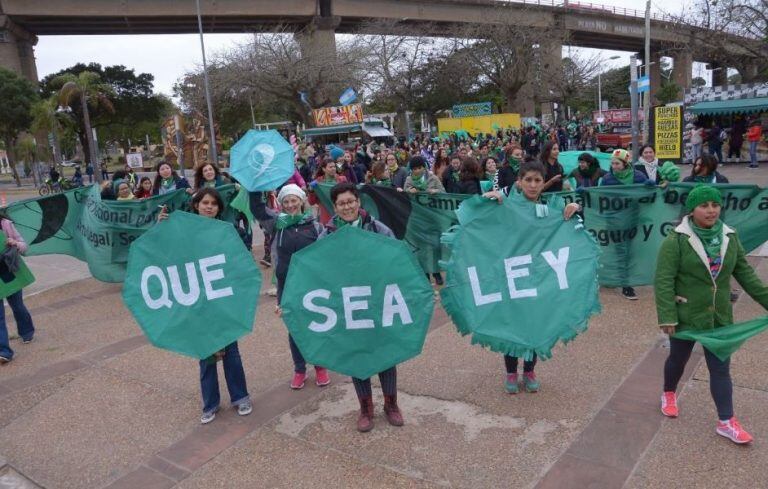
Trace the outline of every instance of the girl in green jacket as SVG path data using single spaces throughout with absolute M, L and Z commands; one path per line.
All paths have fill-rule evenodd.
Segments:
M 707 185 L 698 185 L 688 195 L 685 203 L 688 214 L 662 244 L 658 257 L 655 281 L 655 293 L 659 325 L 664 333 L 670 336 L 670 352 L 664 367 L 664 390 L 661 400 L 661 411 L 667 417 L 678 417 L 676 393 L 677 386 L 695 343 L 674 337 L 675 333 L 688 330 L 709 330 L 734 323 L 730 298 L 730 278 L 735 278 L 744 291 L 768 310 L 768 288 L 761 281 L 746 260 L 745 252 L 734 230 L 722 223 L 720 217 L 722 198 L 718 189 Z M 741 427 L 733 413 L 732 384 L 729 368 L 730 359 L 722 361 L 705 347 L 705 358 L 710 374 L 710 390 L 718 412 L 717 433 L 739 444 L 752 442 L 752 436 Z

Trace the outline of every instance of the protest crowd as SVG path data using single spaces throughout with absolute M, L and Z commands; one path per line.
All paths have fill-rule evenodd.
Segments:
M 557 127 L 532 126 L 471 136 L 461 130 L 437 139 L 424 136 L 392 144 L 374 142 L 324 145 L 312 142 L 295 144 L 294 173 L 271 190 L 245 192 L 237 178 L 210 162 L 197 167 L 191 182 L 168 162 L 159 163 L 152 177 L 137 175 L 131 167 L 115 172 L 99 191 L 102 202 L 138 202 L 187 193 L 190 202 L 182 209 L 160 206 L 155 222 L 173 221 L 175 212 L 186 210 L 205 219 L 230 221 L 246 250 L 251 251 L 253 239 L 252 225 L 260 225 L 265 235 L 260 265 L 273 271 L 277 315 L 296 318 L 296 307 L 287 305 L 289 292 L 298 287 L 292 277 L 315 273 L 313 269 L 297 270 L 299 257 L 327 240 L 353 239 L 349 228 L 357 228 L 394 242 L 403 234 L 389 226 L 381 208 L 374 214 L 364 202 L 381 196 L 406 202 L 418 196 L 453 195 L 469 209 L 489 209 L 515 204 L 539 218 L 557 217 L 553 226 L 570 223 L 569 232 L 578 232 L 586 238 L 584 246 L 598 246 L 582 228 L 590 225 L 583 196 L 596 189 L 618 196 L 661 191 L 681 182 L 693 184 L 684 203 L 684 215 L 661 243 L 654 279 L 659 327 L 670 336 L 670 353 L 665 365 L 660 408 L 664 416 L 679 416 L 676 393 L 681 375 L 699 334 L 733 324 L 730 281 L 732 276 L 751 297 L 768 309 L 768 290 L 747 262 L 739 233 L 720 219 L 724 198 L 715 185 L 729 182 L 717 169 L 724 159 L 713 142 L 706 153 L 701 150 L 705 136 L 699 127 L 692 130 L 693 163 L 685 176 L 675 163 L 659 161 L 652 145 L 643 146 L 635 162 L 630 152 L 619 148 L 608 155 L 598 153 L 593 127 L 573 122 Z M 221 406 L 217 373 L 218 363 L 222 364 L 231 403 L 243 417 L 258 408 L 249 399 L 243 365 L 239 350 L 236 340 L 199 361 L 202 406 L 201 424 L 213 421 Z M 712 393 L 717 412 L 716 432 L 739 444 L 753 440 L 735 417 L 728 357 L 704 347 Z M 361 408 L 356 429 L 365 433 L 374 427 L 374 396 L 370 376 L 379 375 L 386 419 L 392 426 L 402 426 L 407 418 L 397 401 L 397 363 L 363 377 L 351 376 Z M 548 359 L 548 351 L 494 347 L 494 340 L 477 341 L 504 355 L 503 385 L 508 393 L 535 392 L 543 387 L 534 369 L 541 354 Z M 28 245 L 14 226 L 14 213 L 3 213 L 2 230 L 7 248 L 0 262 L 0 276 L 19 271 L 18 256 L 26 253 Z M 292 389 L 303 389 L 308 378 L 307 355 L 299 338 L 289 333 L 287 338 L 295 369 L 288 385 Z M 7 298 L 24 344 L 34 340 L 34 327 L 19 290 Z M 438 254 L 420 261 L 419 275 L 440 287 L 450 280 L 437 265 L 441 258 Z M 410 319 L 398 305 L 410 292 L 386 289 L 394 314 L 405 324 Z M 7 325 L 0 326 L 0 362 L 10 362 L 15 354 L 9 347 Z M 332 365 L 314 365 L 314 382 L 320 387 L 330 385 Z M 558 266 L 568 258 L 561 253 L 541 253 L 564 287 Z M 305 307 L 328 318 L 328 326 L 314 322 L 311 327 L 331 329 L 331 310 L 319 306 L 305 297 Z M 501 299 L 479 291 L 492 290 L 474 274 L 473 293 L 488 303 Z M 628 301 L 638 299 L 632 283 L 612 283 Z M 571 169 L 563 165 L 561 154 L 569 150 L 576 163 Z M 234 195 L 247 195 L 247 205 L 234 205 Z M 375 254 L 364 258 L 378 271 Z M 599 307 L 594 301 L 583 323 Z M 761 136 L 750 131 L 748 141 Z M 758 167 L 755 156 L 749 166 Z M 443 229 L 434 232 L 438 240 Z

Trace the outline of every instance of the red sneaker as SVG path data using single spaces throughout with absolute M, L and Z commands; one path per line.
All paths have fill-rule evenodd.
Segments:
M 294 390 L 302 389 L 304 386 L 306 377 L 306 373 L 295 372 L 290 385 L 291 389 L 296 389 Z
M 725 421 L 718 421 L 716 429 L 717 434 L 725 437 L 737 444 L 747 444 L 753 441 L 753 437 L 743 429 L 735 417 L 733 417 L 729 420 Z
M 664 392 L 661 398 L 661 411 L 665 416 L 674 418 L 678 416 L 679 412 L 677 404 L 676 396 L 675 392 L 668 391 Z
M 327 369 L 321 367 L 315 366 L 316 380 L 316 385 L 321 387 L 328 385 L 331 381 Z

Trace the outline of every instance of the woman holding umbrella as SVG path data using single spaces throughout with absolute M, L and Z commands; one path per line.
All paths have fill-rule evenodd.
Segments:
M 248 394 L 244 370 L 237 342 L 237 340 L 207 359 L 200 360 L 200 379 L 203 404 L 203 412 L 200 419 L 202 424 L 207 424 L 214 420 L 220 408 L 220 396 L 218 379 L 217 362 L 221 359 L 232 406 L 236 406 L 239 415 L 244 416 L 252 413 L 252 405 Z M 224 209 L 224 203 L 219 193 L 213 188 L 202 188 L 193 197 L 191 201 L 193 212 L 203 217 L 218 219 Z M 158 216 L 158 222 L 168 218 L 167 210 L 165 206 Z
M 365 212 L 360 206 L 360 194 L 355 185 L 348 183 L 342 183 L 335 186 L 331 191 L 331 200 L 333 204 L 335 213 L 332 219 L 325 227 L 320 237 L 324 237 L 344 226 L 353 226 L 389 237 L 395 238 L 394 234 L 388 227 Z M 378 374 L 385 400 L 384 411 L 388 422 L 394 426 L 401 426 L 405 423 L 397 403 L 397 376 L 396 365 Z M 361 409 L 357 424 L 358 431 L 369 432 L 374 426 L 373 419 L 374 411 L 370 378 L 366 379 L 352 379 Z
M 300 187 L 294 184 L 289 184 L 282 187 L 278 195 L 278 201 L 282 210 L 277 219 L 275 226 L 275 235 L 272 241 L 272 256 L 274 260 L 275 274 L 277 281 L 277 299 L 276 314 L 281 317 L 282 311 L 280 305 L 292 255 L 315 242 L 323 231 L 323 226 L 313 217 L 312 212 L 305 209 L 306 194 Z M 291 389 L 300 389 L 304 387 L 306 376 L 306 363 L 302 354 L 291 335 L 289 333 L 289 345 L 294 365 L 294 374 L 290 385 Z M 316 382 L 317 386 L 326 386 L 331 382 L 326 368 L 315 365 Z

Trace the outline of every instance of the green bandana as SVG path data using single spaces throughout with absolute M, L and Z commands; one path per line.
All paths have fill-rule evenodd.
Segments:
M 348 222 L 344 220 L 337 215 L 333 217 L 333 222 L 337 229 L 340 229 L 346 226 L 359 227 L 362 221 L 361 217 L 352 222 Z
M 210 181 L 205 181 L 203 184 L 203 188 L 216 188 L 216 181 L 214 180 Z
M 520 162 L 520 160 L 511 156 L 509 157 L 508 158 L 508 162 L 510 167 L 513 168 L 516 173 L 519 172 Z
M 425 191 L 427 187 L 427 184 L 426 171 L 421 177 L 417 179 L 412 177 L 412 185 L 416 188 L 421 191 Z
M 161 183 L 163 187 L 168 188 L 169 188 L 175 184 L 175 182 L 173 178 L 171 177 L 172 178 L 164 179 L 163 179 Z
M 691 218 L 690 222 L 691 227 L 702 243 L 708 257 L 712 258 L 719 257 L 722 245 L 722 235 L 723 223 L 719 219 L 710 229 L 697 227 Z
M 371 184 L 391 187 L 392 186 L 391 181 L 390 179 L 381 179 L 381 180 L 374 178 L 371 179 Z
M 617 172 L 614 169 L 613 174 L 621 183 L 625 185 L 629 185 L 633 183 L 634 179 L 634 169 L 631 167 L 625 169 Z
M 300 224 L 312 218 L 312 211 L 306 211 L 306 212 L 293 215 L 285 213 L 280 213 L 277 219 L 275 226 L 277 230 L 281 230 L 295 225 Z

